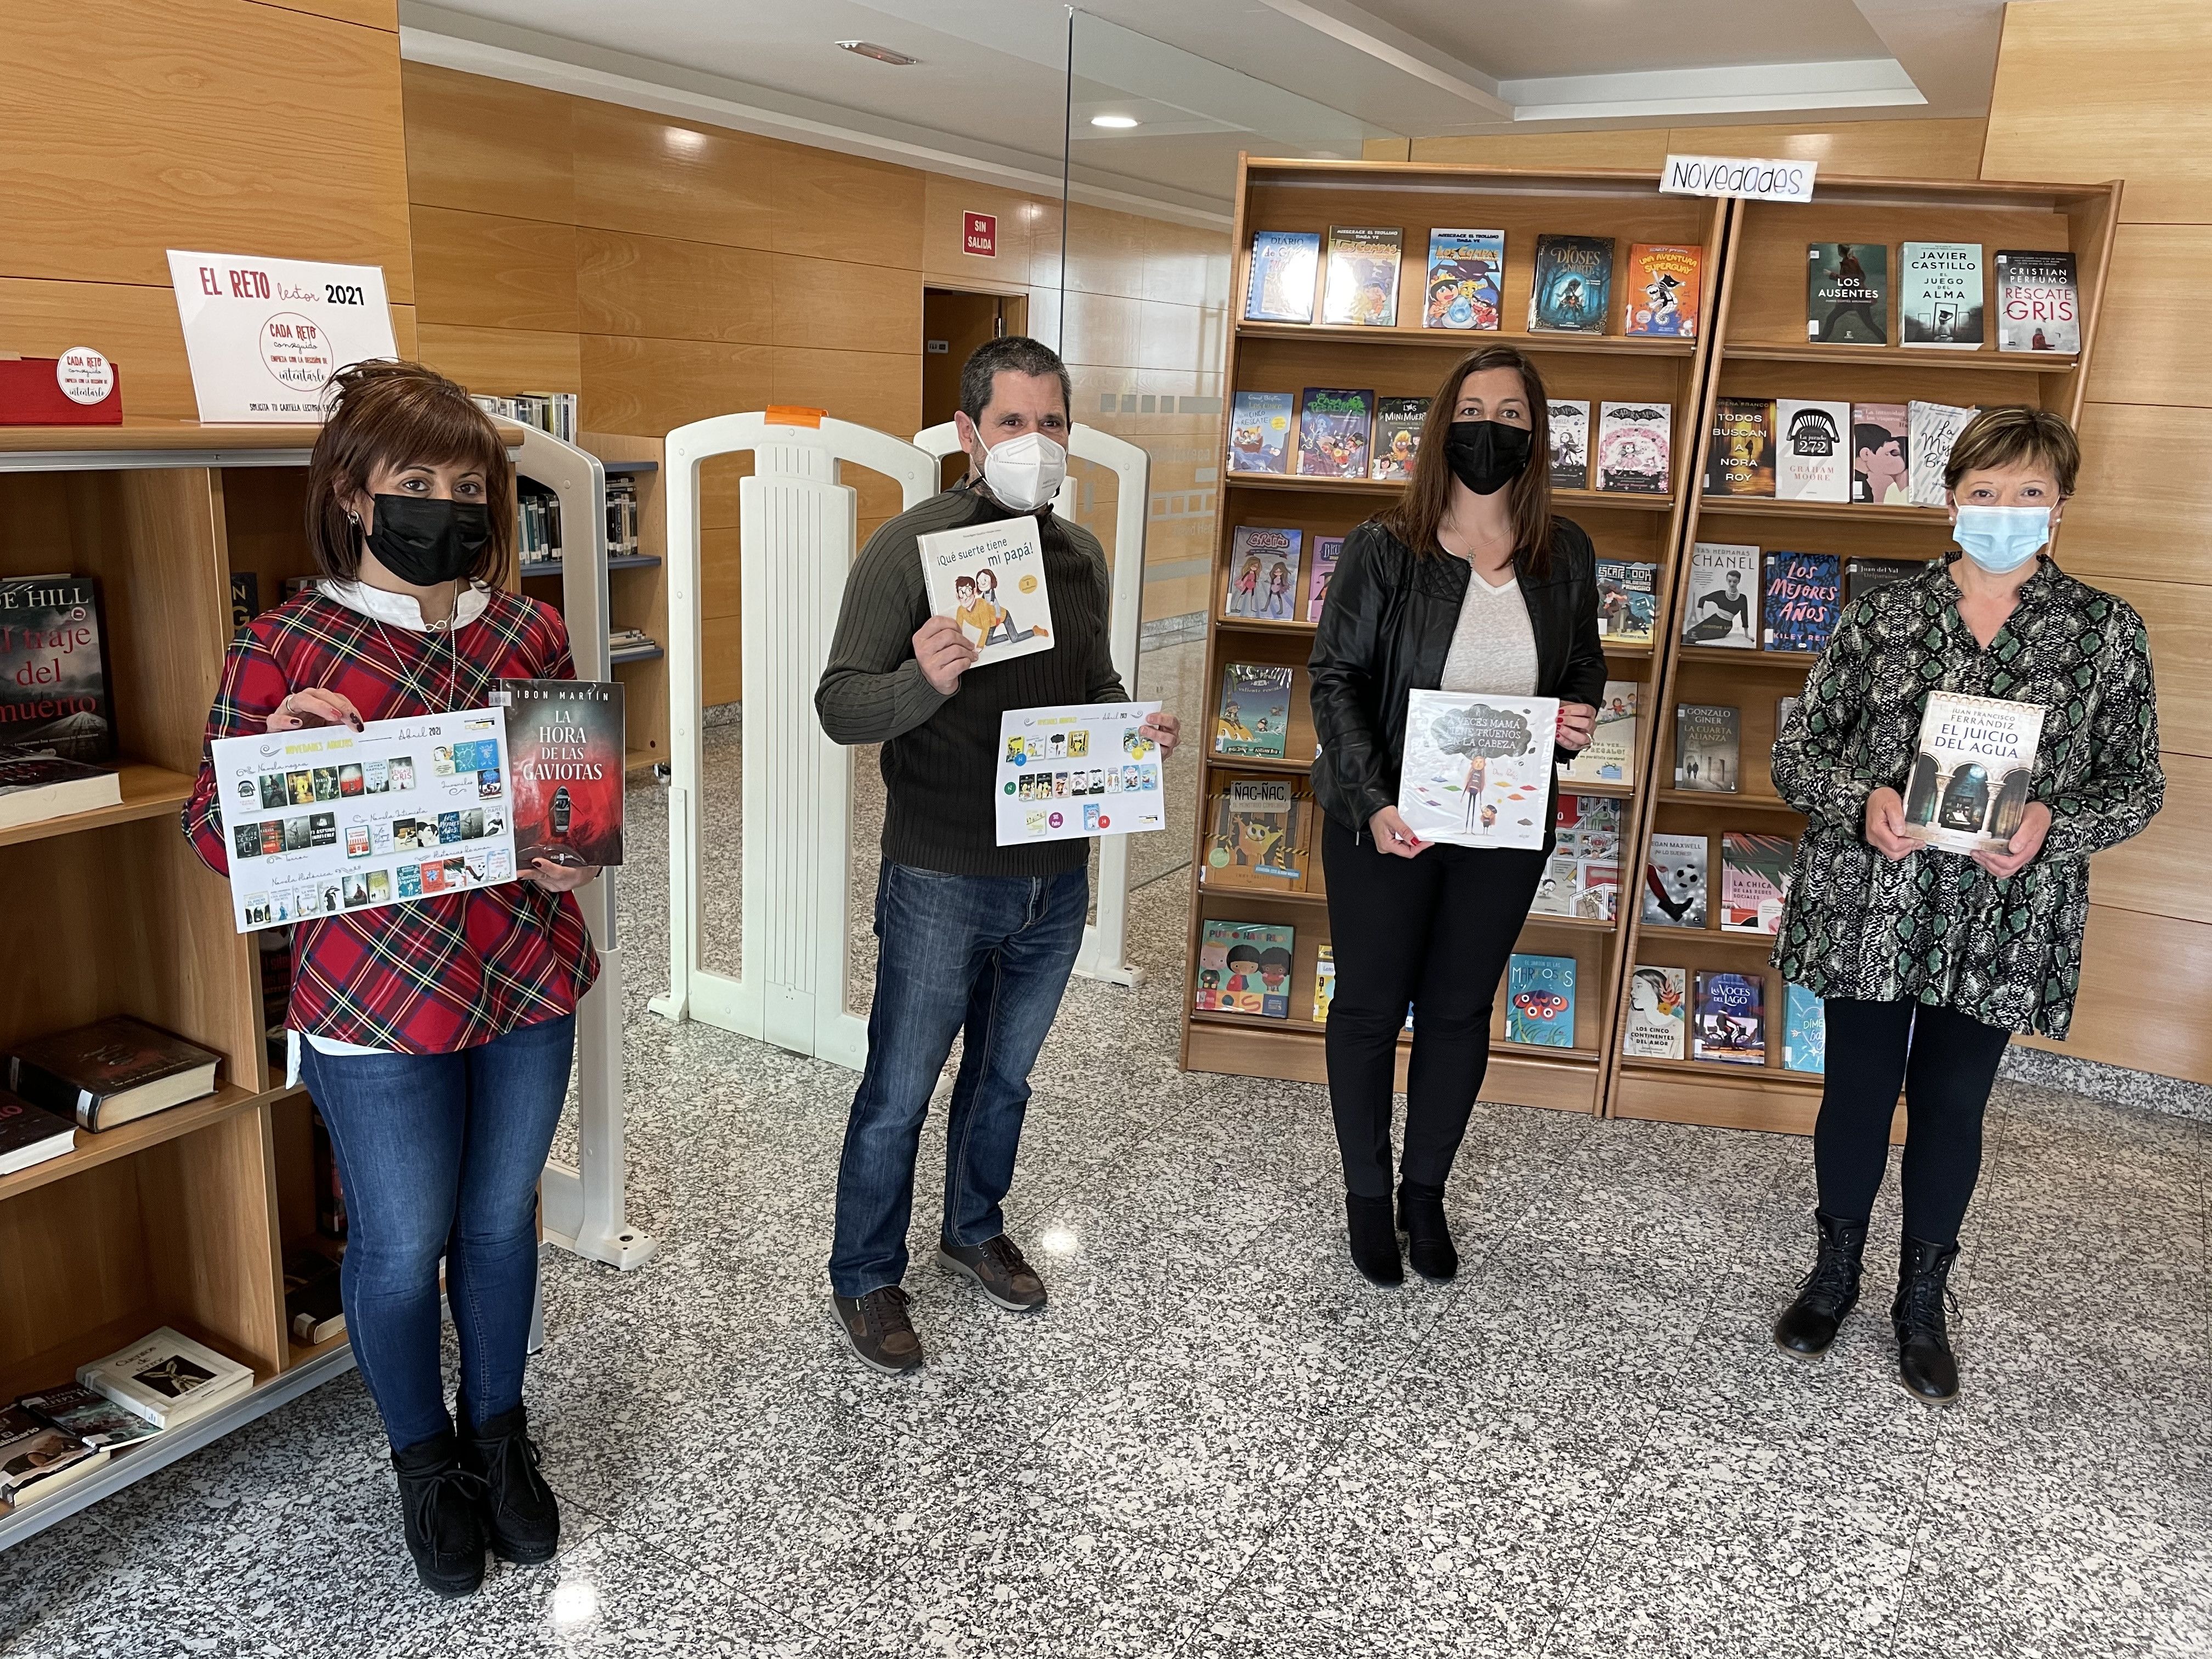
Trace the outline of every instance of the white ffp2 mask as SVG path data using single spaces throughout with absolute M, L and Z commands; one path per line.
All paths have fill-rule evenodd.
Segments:
M 1067 452 L 1056 442 L 1039 433 L 1025 433 L 986 450 L 983 477 L 993 495 L 1005 507 L 1018 513 L 1032 513 L 1053 501 L 1066 473 Z

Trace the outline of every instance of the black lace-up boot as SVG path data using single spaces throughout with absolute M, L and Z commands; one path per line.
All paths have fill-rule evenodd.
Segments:
M 1348 1242 L 1353 1263 L 1363 1276 L 1378 1285 L 1395 1286 L 1403 1284 L 1403 1266 L 1394 1223 L 1392 1200 L 1388 1197 L 1369 1198 L 1346 1193 Z
M 1891 1314 L 1899 1347 L 1900 1386 L 1917 1398 L 1929 1403 L 1949 1403 L 1960 1390 L 1955 1358 L 1948 1339 L 1946 1311 L 1957 1312 L 1948 1286 L 1948 1276 L 1960 1249 L 1955 1243 L 1945 1246 L 1906 1237 L 1902 1243 L 1899 1285 Z
M 1833 1342 L 1841 1322 L 1858 1302 L 1867 1223 L 1845 1221 L 1816 1210 L 1820 1243 L 1815 1264 L 1799 1285 L 1799 1294 L 1775 1322 L 1774 1339 L 1778 1347 L 1796 1356 L 1810 1359 L 1823 1357 Z
M 479 1587 L 483 1574 L 484 1536 L 477 1504 L 485 1486 L 483 1479 L 459 1462 L 456 1439 L 449 1430 L 392 1455 L 401 1497 L 406 1543 L 422 1584 L 440 1595 L 452 1598 L 472 1595 Z
M 1448 1281 L 1455 1277 L 1459 1261 L 1445 1216 L 1443 1187 L 1425 1187 L 1402 1179 L 1398 1196 L 1398 1225 L 1408 1238 L 1407 1259 L 1417 1273 L 1431 1281 Z
M 462 1464 L 481 1480 L 481 1516 L 492 1552 L 502 1559 L 522 1565 L 549 1562 L 558 1551 L 560 1526 L 557 1501 L 538 1471 L 541 1450 L 528 1436 L 525 1407 L 519 1406 L 479 1425 L 465 1427 L 459 1441 Z M 459 1421 L 469 1424 L 465 1403 L 457 1407 Z

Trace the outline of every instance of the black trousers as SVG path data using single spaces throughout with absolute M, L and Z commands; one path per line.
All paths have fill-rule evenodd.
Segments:
M 1396 1044 L 1410 1001 L 1417 1010 L 1408 1079 L 1403 1177 L 1417 1186 L 1443 1186 L 1487 1067 L 1492 1011 L 1503 975 L 1540 878 L 1546 859 L 1540 851 L 1433 846 L 1412 860 L 1383 854 L 1364 830 L 1358 836 L 1328 818 L 1322 838 L 1336 980 L 1327 1029 L 1326 1054 L 1333 1111 L 1349 1192 L 1364 1197 L 1387 1197 L 1392 1190 L 1391 1128 Z
M 1906 1098 L 1908 1128 L 1903 1159 L 1903 1229 L 1907 1237 L 1939 1244 L 1954 1243 L 1978 1178 L 1986 1103 L 2010 1033 L 1951 1010 L 1912 1002 L 1827 999 L 1825 1088 L 1814 1138 L 1820 1208 L 1840 1219 L 1863 1222 L 1869 1217 L 1886 1170 L 1889 1130 L 1900 1088 Z

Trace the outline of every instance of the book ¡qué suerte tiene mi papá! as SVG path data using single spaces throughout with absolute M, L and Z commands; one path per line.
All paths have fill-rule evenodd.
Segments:
M 1041 536 L 1036 517 L 1025 514 L 920 535 L 916 538 L 931 613 L 952 617 L 979 653 L 971 669 L 1053 648 L 1052 617 Z

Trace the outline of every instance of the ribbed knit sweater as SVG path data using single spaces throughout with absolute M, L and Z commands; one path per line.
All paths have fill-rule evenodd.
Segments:
M 881 851 L 892 862 L 942 873 L 1011 877 L 1048 877 L 1085 865 L 1090 847 L 1085 839 L 1002 848 L 997 845 L 994 788 L 1001 715 L 1014 708 L 1124 701 L 1126 694 L 1111 660 L 1109 639 L 1109 577 L 1102 547 L 1090 532 L 1043 509 L 1038 516 L 1054 642 L 1051 649 L 966 670 L 949 698 L 930 686 L 913 653 L 912 638 L 930 617 L 918 536 L 1016 516 L 964 482 L 887 522 L 868 540 L 849 573 L 830 657 L 817 688 L 816 706 L 825 732 L 839 744 L 881 744 L 881 771 L 889 793 Z

